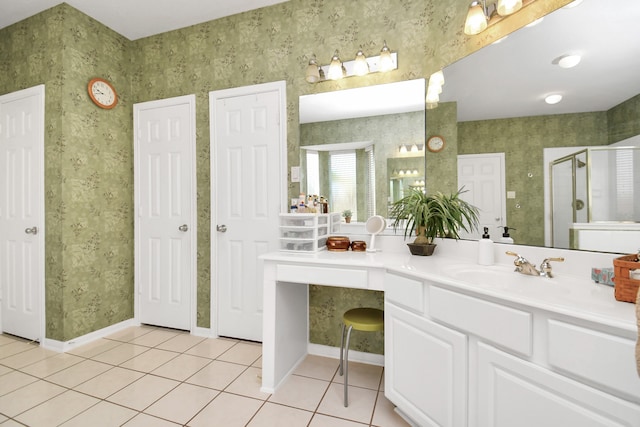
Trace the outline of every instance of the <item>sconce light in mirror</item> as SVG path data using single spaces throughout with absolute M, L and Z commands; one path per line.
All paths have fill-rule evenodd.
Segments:
M 371 57 L 366 57 L 362 49 L 359 49 L 354 60 L 342 62 L 336 49 L 329 65 L 319 65 L 314 54 L 310 59 L 306 71 L 305 80 L 310 83 L 316 83 L 328 80 L 337 80 L 344 77 L 359 76 L 363 76 L 370 73 L 391 71 L 398 68 L 398 56 L 397 52 L 391 52 L 385 41 L 383 47 L 379 56 Z
M 426 103 L 426 109 L 433 109 L 437 107 L 439 100 L 439 96 L 442 92 L 442 87 L 445 83 L 443 71 L 440 70 L 430 76 L 427 88 Z
M 475 35 L 480 33 L 485 30 L 488 26 L 498 22 L 501 18 L 512 14 L 518 11 L 523 7 L 523 3 L 528 4 L 536 0 L 498 0 L 497 2 L 487 5 L 487 0 L 474 0 L 470 6 L 466 18 L 464 28 L 464 33 L 468 35 Z

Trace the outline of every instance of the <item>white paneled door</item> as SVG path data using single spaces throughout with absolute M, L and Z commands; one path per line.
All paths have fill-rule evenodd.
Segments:
M 474 233 L 461 233 L 462 238 L 475 239 L 480 239 L 484 227 L 488 227 L 492 240 L 496 241 L 503 235 L 500 226 L 511 225 L 506 223 L 505 165 L 504 153 L 492 153 L 488 154 L 458 155 L 458 187 L 464 187 L 465 192 L 460 197 L 479 208 L 479 230 Z
M 137 294 L 136 317 L 142 323 L 187 330 L 195 329 L 195 291 L 196 283 L 195 260 L 196 219 L 195 212 L 196 201 L 195 154 L 195 95 L 142 103 L 134 105 L 135 195 L 135 240 L 136 244 L 135 263 L 136 288 Z
M 0 265 L 1 331 L 40 342 L 44 333 L 44 212 L 44 85 L 0 96 Z
M 262 341 L 262 264 L 258 257 L 265 252 L 277 250 L 279 213 L 286 209 L 286 199 L 284 171 L 286 162 L 286 135 L 285 90 L 284 81 L 247 87 L 211 92 L 210 96 L 212 172 L 212 264 L 214 280 L 214 295 L 212 299 L 218 302 L 211 308 L 218 321 L 213 323 L 218 335 L 258 341 Z

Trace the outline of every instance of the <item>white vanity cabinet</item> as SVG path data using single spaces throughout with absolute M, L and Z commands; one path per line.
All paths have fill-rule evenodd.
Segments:
M 385 395 L 400 408 L 403 413 L 421 426 L 465 426 L 467 421 L 467 337 L 463 334 L 429 320 L 424 315 L 426 285 L 421 281 L 393 274 L 386 274 L 385 281 Z
M 472 426 L 519 427 L 561 427 L 570 426 L 591 427 L 640 426 L 640 406 L 611 395 L 519 358 L 480 342 L 477 351 L 477 381 L 475 393 L 477 400 L 477 417 L 468 425 Z
M 517 427 L 550 426 L 640 426 L 640 379 L 635 373 L 634 342 L 629 332 L 521 303 L 515 303 L 463 290 L 436 280 L 424 280 L 405 273 L 387 272 L 385 276 L 385 394 L 402 412 L 421 426 Z

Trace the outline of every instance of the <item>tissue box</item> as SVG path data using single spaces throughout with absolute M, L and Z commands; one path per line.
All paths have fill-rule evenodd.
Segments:
M 592 268 L 591 273 L 591 278 L 597 283 L 603 284 L 605 285 L 614 286 L 614 280 L 613 282 L 614 272 L 614 268 Z

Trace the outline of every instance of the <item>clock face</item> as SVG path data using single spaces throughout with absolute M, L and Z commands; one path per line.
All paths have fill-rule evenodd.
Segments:
M 117 95 L 115 90 L 109 82 L 100 78 L 93 78 L 88 85 L 88 93 L 93 102 L 100 107 L 106 109 L 112 109 L 117 103 Z
M 433 136 L 431 137 L 430 137 L 427 143 L 427 147 L 429 151 L 433 152 L 437 152 L 441 151 L 444 147 L 445 141 L 444 143 L 444 138 L 440 136 Z

